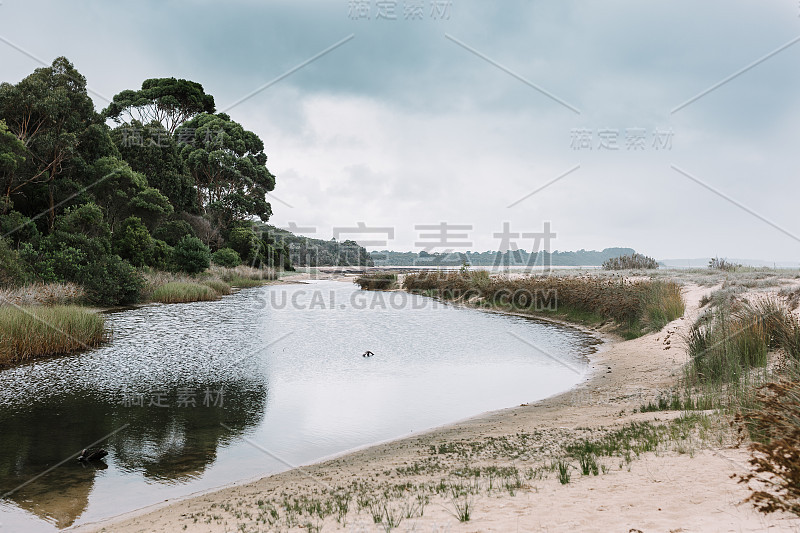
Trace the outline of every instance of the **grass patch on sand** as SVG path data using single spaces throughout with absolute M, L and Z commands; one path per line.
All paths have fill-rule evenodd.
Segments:
M 103 316 L 77 306 L 24 306 L 20 307 L 4 306 L 0 308 L 0 365 L 22 362 L 40 357 L 73 353 L 97 346 L 106 341 L 108 337 Z

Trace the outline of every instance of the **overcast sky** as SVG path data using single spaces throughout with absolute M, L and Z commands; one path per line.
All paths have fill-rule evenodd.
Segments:
M 330 239 L 336 227 L 394 228 L 394 236 L 340 232 L 339 237 L 379 242 L 370 249 L 416 250 L 437 244 L 420 225 L 446 224 L 471 226 L 452 248 L 497 249 L 504 221 L 513 233 L 541 232 L 547 220 L 556 236 L 551 249 L 569 250 L 627 246 L 658 258 L 720 256 L 800 262 L 799 180 L 800 42 L 800 10 L 797 0 L 612 2 L 419 0 L 353 2 L 346 0 L 143 2 L 1 0 L 0 15 L 0 80 L 14 82 L 58 56 L 66 55 L 87 78 L 98 110 L 118 91 L 138 88 L 145 78 L 174 76 L 201 82 L 222 109 L 264 139 L 270 171 L 277 176 L 271 223 L 285 228 L 294 223 L 313 237 Z M 519 238 L 516 245 L 531 250 L 534 240 Z

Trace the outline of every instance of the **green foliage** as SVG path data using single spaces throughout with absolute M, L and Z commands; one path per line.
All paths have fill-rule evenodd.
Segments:
M 195 237 L 185 236 L 178 243 L 174 248 L 173 255 L 173 260 L 177 269 L 192 274 L 201 272 L 207 269 L 210 265 L 211 252 L 209 248 L 199 239 Z
M 138 301 L 140 292 L 144 284 L 144 280 L 140 273 L 128 262 L 115 255 L 108 255 L 88 265 L 86 273 L 80 281 L 85 289 L 90 302 L 97 305 L 111 306 L 132 304 Z
M 259 238 L 250 226 L 240 227 L 233 228 L 230 232 L 228 239 L 228 247 L 237 252 L 244 262 L 252 265 L 258 257 L 260 251 L 261 243 Z
M 9 131 L 25 145 L 25 160 L 10 176 L 6 174 L 5 195 L 15 201 L 19 198 L 26 208 L 14 205 L 24 214 L 47 211 L 47 227 L 51 229 L 55 218 L 56 196 L 67 191 L 72 192 L 79 187 L 73 174 L 73 165 L 80 166 L 84 147 L 80 143 L 85 139 L 82 135 L 90 125 L 103 123 L 86 91 L 86 80 L 65 57 L 58 57 L 50 66 L 39 68 L 15 85 L 6 83 L 0 84 L 0 115 L 4 118 Z
M 153 240 L 141 219 L 135 216 L 131 216 L 123 221 L 119 229 L 115 232 L 113 240 L 113 251 L 121 257 L 129 261 L 133 266 L 140 267 L 152 264 L 153 258 Z
M 236 267 L 242 263 L 240 255 L 234 250 L 230 248 L 223 248 L 218 250 L 212 254 L 211 259 L 214 264 L 230 268 Z
M 92 189 L 98 204 L 103 210 L 111 227 L 116 229 L 117 225 L 128 216 L 137 215 L 148 221 L 151 228 L 157 226 L 160 220 L 172 213 L 173 209 L 167 198 L 155 189 L 149 186 L 145 177 L 141 174 L 133 171 L 127 163 L 113 157 L 103 157 L 94 163 L 92 169 L 93 180 L 95 184 Z
M 133 170 L 146 176 L 148 183 L 166 196 L 176 211 L 195 213 L 197 209 L 197 191 L 194 186 L 194 182 L 180 156 L 177 140 L 160 123 L 155 122 L 145 125 L 135 120 L 128 124 L 124 124 L 114 129 L 111 134 L 123 158 Z
M 20 258 L 16 250 L 12 249 L 4 239 L 0 236 L 0 288 L 11 287 L 22 285 L 28 277 L 24 263 Z
M 170 78 L 146 79 L 142 84 L 141 90 L 136 91 L 130 90 L 123 91 L 114 96 L 111 104 L 103 112 L 104 116 L 119 121 L 122 114 L 127 114 L 131 119 L 138 118 L 141 123 L 160 122 L 170 134 L 174 133 L 177 127 L 190 118 L 200 113 L 214 113 L 215 107 L 213 96 L 206 94 L 201 84 L 189 80 Z
M 152 239 L 151 260 L 147 265 L 159 270 L 169 270 L 171 267 L 171 261 L 174 253 L 173 248 L 164 241 L 157 239 Z
M 14 182 L 17 169 L 26 161 L 25 152 L 25 145 L 13 133 L 9 131 L 5 120 L 0 118 L 0 189 L 7 198 L 10 194 L 10 190 Z
M 690 363 L 687 369 L 687 376 L 691 382 L 710 383 L 737 383 L 744 378 L 751 368 L 764 368 L 767 364 L 769 350 L 780 349 L 793 361 L 800 361 L 800 321 L 783 302 L 774 298 L 763 298 L 752 303 L 735 303 L 731 306 L 716 307 L 702 315 L 691 327 L 686 340 Z
M 193 133 L 193 138 L 186 138 L 181 148 L 181 156 L 186 163 L 199 191 L 203 210 L 213 218 L 220 227 L 230 227 L 232 222 L 246 219 L 251 216 L 257 216 L 265 222 L 272 213 L 270 204 L 266 200 L 266 194 L 275 188 L 275 178 L 267 169 L 263 142 L 255 133 L 248 131 L 225 114 L 214 115 L 205 113 L 185 123 L 177 135 L 186 137 Z
M 13 245 L 18 247 L 20 243 L 25 242 L 34 244 L 39 242 L 41 235 L 35 224 L 27 217 L 16 211 L 11 211 L 6 214 L 0 216 L 0 235 L 4 235 Z
M 195 236 L 194 232 L 190 224 L 183 220 L 170 220 L 159 226 L 153 233 L 154 238 L 162 240 L 171 246 L 175 246 L 184 236 Z
M 354 279 L 354 283 L 360 286 L 361 290 L 389 290 L 395 288 L 397 284 L 397 274 L 391 273 L 372 273 L 362 275 Z

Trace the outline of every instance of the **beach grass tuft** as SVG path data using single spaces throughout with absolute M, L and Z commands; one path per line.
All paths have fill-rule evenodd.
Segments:
M 152 294 L 152 300 L 157 302 L 169 304 L 176 303 L 182 303 L 202 301 L 210 301 L 219 298 L 219 294 L 212 288 L 205 284 L 189 282 L 170 282 L 156 288 Z
M 0 310 L 0 365 L 21 362 L 40 357 L 73 353 L 100 345 L 108 339 L 108 333 L 105 328 L 104 318 L 99 314 L 78 306 L 2 306 Z

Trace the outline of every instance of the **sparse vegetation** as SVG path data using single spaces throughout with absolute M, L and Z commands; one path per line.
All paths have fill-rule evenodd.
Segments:
M 708 268 L 713 269 L 720 270 L 728 272 L 733 272 L 739 269 L 741 269 L 743 265 L 735 263 L 730 262 L 723 258 L 714 257 L 709 261 Z
M 624 255 L 617 257 L 611 258 L 603 262 L 602 267 L 604 270 L 649 269 L 657 269 L 659 266 L 657 261 L 653 258 L 638 253 L 634 253 L 629 255 Z

